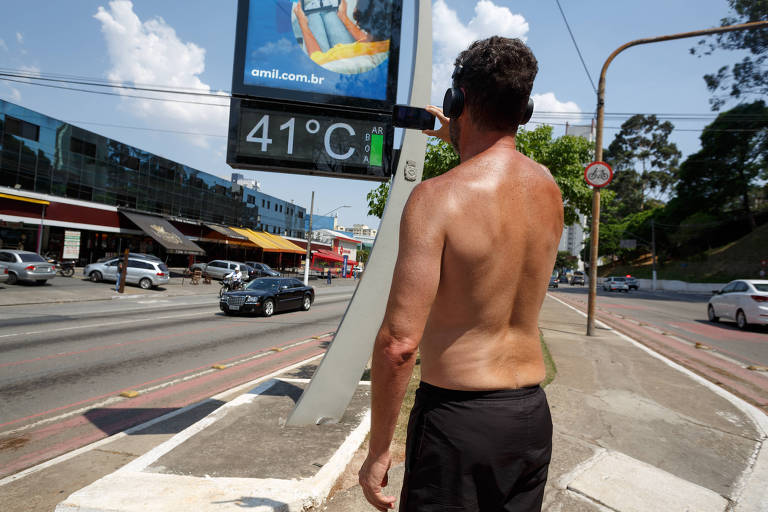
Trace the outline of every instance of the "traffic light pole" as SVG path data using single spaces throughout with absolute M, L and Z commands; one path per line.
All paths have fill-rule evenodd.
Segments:
M 635 40 L 624 44 L 611 53 L 603 65 L 599 80 L 597 102 L 597 115 L 595 149 L 595 161 L 602 161 L 603 153 L 603 131 L 606 75 L 609 65 L 618 54 L 631 47 L 641 45 L 680 39 L 710 35 L 735 31 L 763 28 L 768 28 L 768 20 L 721 27 Z M 588 336 L 594 336 L 596 291 L 597 281 L 597 268 L 600 212 L 600 188 L 594 188 L 593 195 L 593 208 L 591 228 L 589 287 L 587 331 Z

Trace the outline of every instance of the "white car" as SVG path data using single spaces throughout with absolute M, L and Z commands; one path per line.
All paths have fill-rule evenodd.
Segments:
M 717 322 L 721 319 L 734 320 L 740 329 L 746 329 L 750 324 L 759 325 L 768 325 L 768 280 L 751 280 L 743 279 L 730 282 L 709 299 L 707 308 L 708 318 L 710 322 Z
M 626 277 L 607 277 L 602 284 L 603 290 L 608 291 L 618 291 L 629 292 L 629 285 Z

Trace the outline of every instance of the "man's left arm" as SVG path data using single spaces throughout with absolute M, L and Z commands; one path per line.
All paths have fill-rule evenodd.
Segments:
M 390 457 L 389 449 L 402 402 L 415 362 L 417 350 L 439 285 L 442 255 L 445 237 L 440 216 L 435 214 L 434 187 L 430 184 L 421 184 L 413 191 L 403 212 L 400 229 L 399 250 L 385 316 L 375 341 L 372 359 L 372 403 L 370 439 L 368 456 L 359 473 L 359 480 L 368 501 L 381 511 L 394 507 L 395 496 L 383 496 L 381 487 L 386 486 Z

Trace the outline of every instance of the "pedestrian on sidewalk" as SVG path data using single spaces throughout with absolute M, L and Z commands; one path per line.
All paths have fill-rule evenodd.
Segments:
M 427 107 L 441 122 L 441 129 L 423 131 L 453 144 L 462 162 L 450 172 L 421 183 L 413 190 L 403 212 L 400 230 L 400 247 L 385 316 L 375 341 L 372 363 L 372 415 L 368 455 L 358 475 L 366 499 L 379 510 L 394 508 L 395 497 L 382 494 L 391 460 L 389 448 L 403 397 L 418 354 L 421 360 L 421 382 L 410 417 L 406 448 L 405 474 L 400 499 L 400 511 L 439 510 L 540 511 L 551 453 L 552 422 L 545 394 L 539 386 L 546 374 L 539 341 L 538 318 L 555 260 L 563 226 L 563 209 L 560 191 L 548 170 L 515 150 L 517 127 L 526 121 L 529 99 L 538 64 L 530 49 L 518 39 L 494 37 L 474 43 L 456 59 L 452 88 L 447 92 L 443 108 Z
M 121 258 L 121 260 L 118 260 L 117 267 L 117 278 L 115 286 L 115 291 L 119 293 L 120 291 L 120 286 L 122 275 L 124 271 L 124 263 Z
M 332 284 L 332 277 L 331 270 L 332 269 L 328 268 L 327 275 L 327 284 L 330 285 Z

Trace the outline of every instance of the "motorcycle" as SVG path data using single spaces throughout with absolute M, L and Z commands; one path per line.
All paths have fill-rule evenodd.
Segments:
M 47 256 L 46 259 L 48 263 L 52 264 L 57 271 L 64 277 L 72 277 L 75 272 L 75 260 L 66 260 L 58 261 L 55 257 Z
M 241 281 L 233 281 L 232 278 L 226 278 L 222 281 L 222 285 L 219 291 L 219 298 L 225 293 L 231 291 L 240 291 L 245 289 L 244 283 Z

